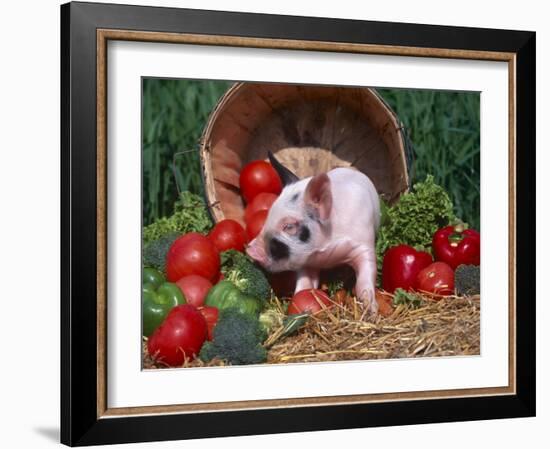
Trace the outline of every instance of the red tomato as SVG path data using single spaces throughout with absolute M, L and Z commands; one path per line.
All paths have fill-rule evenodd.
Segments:
M 199 310 L 205 319 L 207 326 L 207 338 L 210 342 L 213 337 L 213 330 L 217 322 L 219 314 L 218 307 L 205 306 L 199 309 Z
M 288 308 L 288 314 L 295 314 L 304 312 L 315 313 L 323 309 L 323 305 L 327 307 L 331 306 L 332 302 L 327 294 L 321 290 L 317 289 L 305 289 L 307 290 L 302 290 L 296 293 L 292 298 Z
M 220 266 L 220 261 L 219 252 L 211 241 L 206 237 L 197 233 L 188 233 L 175 241 L 170 248 L 167 254 L 166 261 L 166 272 L 168 281 L 175 282 L 185 276 L 195 274 L 202 276 L 212 281 L 217 279 Z
M 420 271 L 432 263 L 432 258 L 430 254 L 421 251 L 417 251 L 413 248 L 407 245 L 397 245 L 387 250 L 384 256 L 382 271 L 382 285 L 384 290 L 392 293 L 398 288 L 409 290 L 414 289 L 417 275 Z
M 183 293 L 187 303 L 197 307 L 202 306 L 207 293 L 212 286 L 212 283 L 207 279 L 198 275 L 188 275 L 179 279 L 176 283 Z
M 244 251 L 244 246 L 247 240 L 245 229 L 237 222 L 231 219 L 224 219 L 215 225 L 211 232 L 208 234 L 208 238 L 212 241 L 220 253 L 221 252 L 230 249 L 234 249 L 238 251 Z
M 449 265 L 443 262 L 435 262 L 422 270 L 418 273 L 416 286 L 417 290 L 442 295 L 450 295 L 454 293 L 454 271 Z
M 155 331 L 148 340 L 148 353 L 163 362 L 171 366 L 179 366 L 183 364 L 185 357 L 189 360 L 193 360 L 199 352 L 207 336 L 207 324 L 202 314 L 194 307 L 187 304 L 174 307 L 169 313 L 164 321 Z
M 282 189 L 282 183 L 277 173 L 270 163 L 262 160 L 249 162 L 240 172 L 239 183 L 241 193 L 247 203 L 250 203 L 257 194 L 264 192 L 276 194 L 278 195 Z
M 250 203 L 246 206 L 245 213 L 245 222 L 248 223 L 254 213 L 263 210 L 269 210 L 274 202 L 278 197 L 276 194 L 263 192 L 256 195 Z
M 246 229 L 248 237 L 250 241 L 252 240 L 259 234 L 263 227 L 267 218 L 268 210 L 260 210 L 252 215 L 250 220 L 247 224 L 247 229 Z

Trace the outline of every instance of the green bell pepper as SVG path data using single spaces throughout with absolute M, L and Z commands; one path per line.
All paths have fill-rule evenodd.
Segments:
M 142 285 L 150 284 L 155 290 L 163 283 L 167 281 L 164 276 L 160 271 L 153 268 L 147 268 L 149 267 L 143 269 L 142 276 Z
M 243 294 L 234 284 L 227 280 L 223 280 L 211 288 L 208 293 L 205 300 L 205 305 L 213 307 L 217 307 L 219 311 L 231 308 L 235 308 L 241 313 L 253 316 L 258 315 L 261 310 L 262 306 L 256 298 Z
M 156 289 L 153 283 L 147 282 L 142 287 L 142 311 L 143 335 L 148 337 L 158 328 L 172 308 L 178 305 L 185 304 L 186 300 L 181 290 L 175 283 L 163 282 Z

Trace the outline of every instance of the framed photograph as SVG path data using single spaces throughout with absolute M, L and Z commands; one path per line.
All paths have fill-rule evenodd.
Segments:
M 71 446 L 535 416 L 535 36 L 532 32 L 71 2 L 61 6 L 61 145 L 62 254 L 61 341 L 61 442 Z

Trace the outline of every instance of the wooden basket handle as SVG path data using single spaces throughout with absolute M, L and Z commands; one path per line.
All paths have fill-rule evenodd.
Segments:
M 414 146 L 410 138 L 409 134 L 409 130 L 401 121 L 398 130 L 403 138 L 405 153 L 405 158 L 408 176 L 408 188 L 411 189 L 412 185 L 412 180 L 414 176 L 415 164 L 414 166 L 415 152 Z

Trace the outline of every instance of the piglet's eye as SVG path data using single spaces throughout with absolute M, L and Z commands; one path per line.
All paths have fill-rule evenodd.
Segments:
M 296 233 L 297 227 L 298 226 L 294 223 L 286 223 L 283 227 L 283 231 L 287 233 L 292 234 Z

